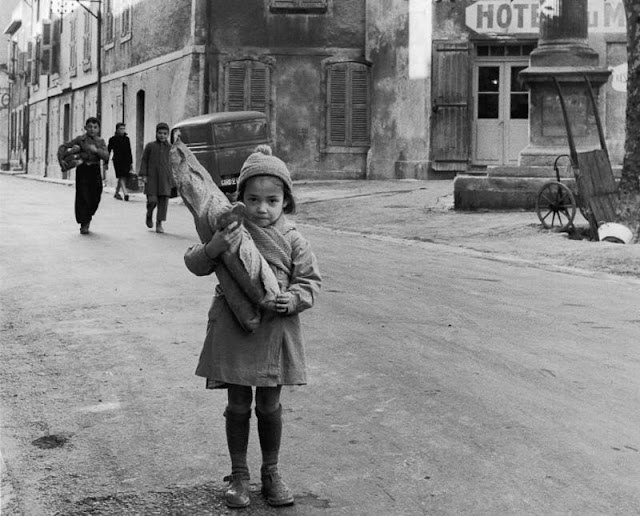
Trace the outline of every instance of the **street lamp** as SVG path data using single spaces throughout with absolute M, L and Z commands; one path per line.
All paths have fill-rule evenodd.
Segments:
M 80 5 L 83 9 L 96 19 L 97 23 L 97 57 L 96 61 L 97 73 L 97 88 L 96 111 L 96 116 L 102 123 L 102 53 L 101 49 L 102 39 L 102 0 L 56 0 L 56 11 L 62 16 L 73 11 L 76 5 Z M 96 12 L 84 4 L 96 4 L 97 8 Z

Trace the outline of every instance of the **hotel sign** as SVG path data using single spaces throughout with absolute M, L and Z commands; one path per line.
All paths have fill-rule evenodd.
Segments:
M 465 24 L 473 31 L 483 34 L 511 34 L 538 33 L 540 16 L 543 14 L 549 16 L 557 16 L 558 0 L 479 0 L 465 9 Z M 626 22 L 623 0 L 588 0 L 588 14 L 589 32 L 626 33 Z

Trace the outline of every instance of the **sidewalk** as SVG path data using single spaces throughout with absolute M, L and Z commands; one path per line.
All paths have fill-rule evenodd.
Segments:
M 381 238 L 395 238 L 451 247 L 467 253 L 474 253 L 487 259 L 510 262 L 553 270 L 570 270 L 581 274 L 607 273 L 640 279 L 640 245 L 627 245 L 569 239 L 567 233 L 557 233 L 543 229 L 535 212 L 519 211 L 477 212 L 457 212 L 453 210 L 453 181 L 387 180 L 319 180 L 315 181 L 294 181 L 294 188 L 298 206 L 297 223 L 316 225 L 334 229 L 372 235 Z M 21 178 L 51 182 L 72 186 L 74 181 L 33 176 L 3 171 Z M 144 193 L 131 193 L 129 202 L 145 202 Z M 587 222 L 578 213 L 575 223 L 578 228 L 588 228 Z M 114 187 L 105 187 L 105 194 L 113 195 Z M 183 204 L 180 198 L 170 200 L 176 204 Z

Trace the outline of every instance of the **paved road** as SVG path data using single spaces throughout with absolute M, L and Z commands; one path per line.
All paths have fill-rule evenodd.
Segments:
M 303 316 L 307 339 L 310 384 L 283 392 L 286 422 L 282 465 L 299 502 L 293 508 L 272 512 L 255 495 L 251 514 L 551 514 L 637 514 L 640 510 L 640 282 L 620 278 L 573 275 L 481 259 L 452 248 L 402 240 L 369 238 L 302 225 L 318 255 L 325 278 L 320 304 Z M 105 196 L 89 237 L 80 235 L 72 218 L 73 189 L 0 176 L 2 348 L 0 357 L 4 514 L 220 514 L 220 480 L 228 471 L 223 425 L 224 394 L 205 391 L 194 372 L 214 280 L 192 277 L 181 262 L 184 250 L 196 237 L 186 208 L 171 205 L 165 236 L 144 228 L 144 204 L 119 202 Z M 259 452 L 254 425 L 249 461 L 257 473 Z

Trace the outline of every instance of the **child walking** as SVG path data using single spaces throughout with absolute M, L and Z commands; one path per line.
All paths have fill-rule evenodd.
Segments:
M 76 186 L 74 209 L 76 220 L 80 227 L 80 234 L 89 234 L 90 223 L 98 208 L 103 190 L 104 173 L 101 169 L 100 161 L 108 161 L 109 157 L 106 144 L 100 136 L 100 121 L 94 117 L 89 117 L 85 123 L 85 134 L 79 136 L 68 142 L 63 143 L 58 149 L 58 158 L 62 168 L 66 168 L 65 158 L 69 156 L 78 157 L 76 169 L 75 187 Z
M 153 228 L 153 212 L 157 206 L 156 233 L 164 233 L 163 223 L 167 217 L 168 204 L 173 184 L 169 154 L 171 146 L 169 142 L 169 125 L 161 121 L 156 127 L 156 140 L 147 144 L 144 149 L 141 159 L 139 175 L 145 183 L 145 192 L 147 199 L 147 206 L 145 223 L 148 228 Z
M 270 147 L 262 146 L 245 160 L 238 181 L 238 199 L 247 205 L 244 225 L 281 284 L 281 293 L 277 297 L 275 311 L 263 311 L 260 327 L 252 333 L 244 331 L 236 320 L 225 299 L 225 293 L 217 286 L 210 311 L 206 337 L 195 374 L 207 378 L 206 387 L 212 389 L 226 388 L 228 400 L 224 415 L 227 441 L 231 462 L 231 475 L 224 478 L 231 483 L 225 494 L 226 506 L 238 508 L 250 505 L 247 455 L 251 410 L 255 390 L 255 410 L 259 440 L 262 453 L 261 479 L 263 495 L 271 506 L 293 505 L 294 497 L 280 476 L 278 465 L 282 431 L 282 409 L 280 398 L 282 385 L 306 385 L 306 371 L 303 341 L 298 313 L 313 306 L 321 284 L 317 262 L 308 242 L 286 218 L 284 214 L 295 213 L 295 202 L 292 192 L 292 181 L 285 163 L 270 153 Z M 208 243 L 192 245 L 185 254 L 185 263 L 192 273 L 202 276 L 214 273 L 220 257 L 226 250 L 236 250 L 242 236 L 240 223 L 235 222 L 215 233 Z

